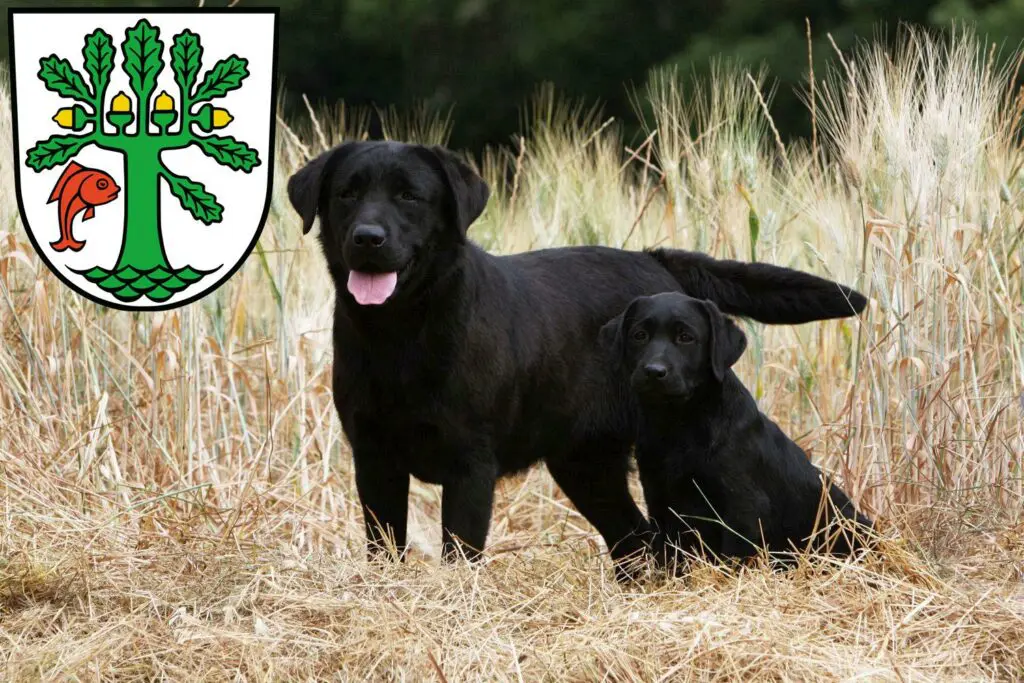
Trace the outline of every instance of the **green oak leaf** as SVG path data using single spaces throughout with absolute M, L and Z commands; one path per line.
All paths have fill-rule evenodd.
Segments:
M 79 136 L 71 135 L 55 135 L 29 149 L 27 153 L 26 164 L 37 172 L 49 169 L 62 164 L 77 154 L 81 149 L 92 141 L 92 135 Z
M 114 67 L 114 51 L 112 37 L 101 29 L 97 29 L 92 33 L 86 36 L 83 50 L 84 66 L 91 79 L 93 99 L 97 102 L 101 102 L 109 82 L 109 77 Z
M 215 196 L 208 192 L 203 184 L 185 177 L 175 175 L 164 171 L 163 176 L 170 186 L 171 192 L 179 201 L 182 207 L 196 219 L 208 225 L 221 221 L 224 207 L 218 203 Z
M 86 103 L 91 104 L 93 99 L 81 75 L 73 68 L 68 60 L 59 58 L 54 55 L 40 59 L 39 78 L 44 82 L 47 89 L 69 98 Z
M 163 43 L 158 38 L 160 31 L 143 18 L 133 27 L 126 31 L 126 38 L 122 45 L 124 60 L 123 68 L 129 79 L 130 85 L 140 102 L 147 103 L 155 86 L 157 77 L 164 66 L 163 55 Z
M 196 137 L 193 141 L 206 154 L 222 165 L 227 166 L 235 170 L 242 170 L 247 173 L 261 163 L 257 152 L 246 144 L 230 136 L 212 136 Z
M 201 102 L 224 96 L 230 91 L 240 88 L 244 79 L 249 76 L 248 65 L 248 60 L 234 55 L 217 62 L 214 66 L 205 76 L 199 85 L 193 98 L 195 102 Z
M 202 49 L 199 36 L 186 29 L 174 37 L 171 52 L 171 64 L 174 75 L 174 80 L 181 90 L 184 97 L 191 97 L 201 65 Z

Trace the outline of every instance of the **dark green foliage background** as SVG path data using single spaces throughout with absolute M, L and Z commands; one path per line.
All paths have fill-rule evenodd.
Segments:
M 296 97 L 303 92 L 314 102 L 344 101 L 356 105 L 396 106 L 402 111 L 422 102 L 444 113 L 451 109 L 456 123 L 451 146 L 476 150 L 487 144 L 506 144 L 520 129 L 522 108 L 541 82 L 552 82 L 562 94 L 604 104 L 604 112 L 623 120 L 627 135 L 637 134 L 629 89 L 643 84 L 651 67 L 678 63 L 686 74 L 705 72 L 711 58 L 720 55 L 754 67 L 765 62 L 778 91 L 771 111 L 785 137 L 807 135 L 810 120 L 796 92 L 806 84 L 807 56 L 805 17 L 812 21 L 816 73 L 820 76 L 833 55 L 826 33 L 845 51 L 859 40 L 883 35 L 895 41 L 900 21 L 946 29 L 955 21 L 968 21 L 1008 55 L 1024 35 L 1024 0 L 520 0 L 282 0 L 276 3 L 241 0 L 240 6 L 280 6 L 282 11 L 281 77 L 290 97 L 285 104 L 291 112 L 302 112 Z M 181 2 L 94 1 L 89 3 L 42 1 L 16 3 L 0 0 L 0 7 L 183 6 Z M 7 52 L 7 26 L 4 22 L 0 48 Z M 207 0 L 206 6 L 225 6 L 224 0 Z

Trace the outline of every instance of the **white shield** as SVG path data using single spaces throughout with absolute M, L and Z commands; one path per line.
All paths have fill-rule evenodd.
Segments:
M 241 11 L 229 10 L 127 12 L 14 10 L 10 19 L 16 180 L 22 221 L 35 248 L 48 267 L 72 289 L 102 305 L 131 310 L 160 310 L 182 306 L 212 292 L 238 269 L 255 245 L 267 215 L 271 191 L 277 44 L 276 10 Z

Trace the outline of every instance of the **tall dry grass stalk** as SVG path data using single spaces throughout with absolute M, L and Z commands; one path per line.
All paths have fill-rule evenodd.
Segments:
M 738 369 L 768 411 L 887 528 L 886 555 L 859 563 L 807 564 L 783 577 L 754 568 L 734 575 L 706 566 L 687 579 L 624 589 L 612 583 L 597 535 L 573 510 L 542 469 L 500 485 L 487 562 L 478 568 L 437 568 L 439 491 L 414 483 L 410 524 L 415 559 L 407 566 L 367 566 L 347 449 L 331 404 L 329 334 L 332 290 L 313 239 L 304 238 L 283 190 L 289 173 L 328 145 L 366 135 L 366 115 L 342 107 L 278 126 L 273 205 L 257 254 L 218 292 L 182 310 L 148 315 L 106 311 L 69 292 L 39 263 L 18 220 L 11 164 L 0 165 L 0 672 L 2 680 L 424 680 L 610 680 L 871 678 L 880 679 L 1015 678 L 1024 670 L 1024 624 L 1022 503 L 1024 284 L 1021 267 L 1024 214 L 1019 98 L 1008 71 L 993 70 L 979 42 L 966 32 L 938 39 L 911 31 L 897 53 L 866 45 L 816 88 L 819 134 L 832 160 L 821 171 L 802 145 L 780 150 L 761 104 L 771 101 L 764 76 L 723 64 L 693 93 L 671 72 L 658 73 L 644 96 L 652 103 L 647 140 L 627 152 L 613 121 L 540 90 L 519 149 L 487 152 L 480 167 L 495 187 L 494 199 L 471 233 L 496 252 L 572 243 L 674 246 L 798 267 L 861 286 L 874 300 L 863 318 L 790 328 L 747 325 L 754 344 Z M 447 139 L 448 119 L 386 117 L 387 132 L 431 143 Z M 0 85 L 0 139 L 9 146 L 11 117 L 6 81 Z

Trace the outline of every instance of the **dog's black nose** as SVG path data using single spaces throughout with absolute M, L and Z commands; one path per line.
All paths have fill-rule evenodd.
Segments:
M 668 370 L 665 365 L 657 363 L 652 363 L 644 366 L 644 371 L 648 378 L 658 380 L 664 379 L 668 374 Z
M 359 247 L 369 246 L 372 247 L 380 247 L 386 242 L 386 232 L 382 226 L 371 224 L 357 225 L 353 230 L 352 235 L 353 243 Z

